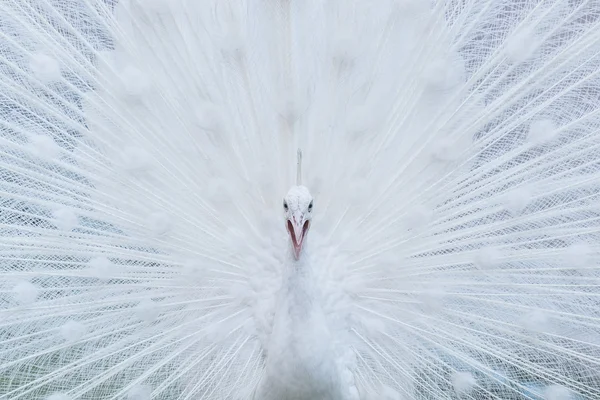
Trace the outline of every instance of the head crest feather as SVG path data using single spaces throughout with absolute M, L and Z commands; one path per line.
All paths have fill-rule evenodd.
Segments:
M 298 149 L 297 152 L 297 170 L 296 183 L 299 187 L 302 183 L 301 176 L 302 156 L 302 152 L 301 149 Z

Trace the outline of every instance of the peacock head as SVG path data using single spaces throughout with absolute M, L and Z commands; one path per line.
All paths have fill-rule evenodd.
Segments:
M 286 223 L 286 228 L 290 237 L 294 255 L 297 261 L 299 259 L 304 241 L 309 231 L 312 217 L 313 205 L 313 199 L 308 189 L 304 186 L 293 186 L 284 198 L 283 202 L 283 206 Z
M 313 199 L 308 189 L 301 184 L 302 170 L 301 172 L 302 160 L 302 151 L 298 148 L 297 155 L 297 175 L 296 177 L 297 185 L 292 187 L 284 198 L 283 202 L 283 206 L 286 223 L 286 228 L 290 237 L 295 259 L 299 260 L 303 245 L 311 224 L 313 205 Z

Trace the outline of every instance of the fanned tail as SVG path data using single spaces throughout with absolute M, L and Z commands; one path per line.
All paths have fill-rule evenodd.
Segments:
M 346 383 L 357 386 L 361 398 L 542 398 L 600 398 L 598 316 L 598 189 L 600 27 L 596 0 L 520 2 L 502 0 L 429 2 L 416 0 L 344 1 L 184 1 L 8 0 L 0 5 L 0 370 L 0 397 L 21 400 L 63 394 L 75 399 L 165 398 L 248 399 L 261 377 L 286 243 L 280 214 L 281 197 L 294 182 L 296 148 L 303 150 L 302 181 L 316 197 L 311 239 L 312 256 L 321 264 L 319 281 L 333 329 L 339 330 L 338 357 Z

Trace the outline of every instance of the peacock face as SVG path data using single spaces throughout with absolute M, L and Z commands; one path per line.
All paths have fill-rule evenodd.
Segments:
M 300 258 L 303 244 L 309 230 L 312 217 L 313 205 L 313 199 L 307 188 L 303 186 L 293 186 L 284 198 L 283 202 L 283 206 L 286 223 L 286 228 L 290 237 L 293 250 L 296 261 Z

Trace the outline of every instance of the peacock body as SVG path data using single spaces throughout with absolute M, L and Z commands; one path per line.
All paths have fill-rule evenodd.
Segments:
M 3 0 L 0 13 L 0 400 L 217 399 L 289 400 L 600 399 L 600 272 L 598 266 L 600 230 L 600 3 L 595 0 L 201 0 Z M 297 165 L 297 149 L 302 149 L 302 170 Z

